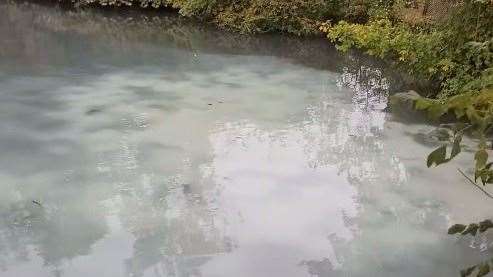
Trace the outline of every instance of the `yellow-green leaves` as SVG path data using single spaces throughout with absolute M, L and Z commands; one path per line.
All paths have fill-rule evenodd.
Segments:
M 485 149 L 480 149 L 475 153 L 475 157 L 474 158 L 476 162 L 475 167 L 476 169 L 480 169 L 484 168 L 488 159 L 488 154 Z
M 464 127 L 454 133 L 450 154 L 447 158 L 447 145 L 443 145 L 438 148 L 429 154 L 427 158 L 427 166 L 430 167 L 434 165 L 437 166 L 444 163 L 448 162 L 457 156 L 461 151 L 461 144 L 464 131 Z
M 455 224 L 448 229 L 448 234 L 458 234 L 463 236 L 469 234 L 475 236 L 478 232 L 482 233 L 493 227 L 493 222 L 488 219 L 477 223 L 472 223 L 468 225 L 460 224 Z M 460 276 L 463 277 L 473 276 L 478 277 L 486 276 L 493 268 L 493 260 L 488 261 L 484 261 L 482 262 L 467 268 L 460 271 Z
M 460 134 L 456 135 L 454 141 L 452 145 L 451 156 L 450 160 L 451 159 L 452 159 L 456 156 L 461 152 L 461 147 L 460 145 L 462 141 L 462 138 L 463 134 L 461 130 Z
M 460 273 L 461 277 L 466 277 L 471 275 L 476 268 L 476 266 L 473 266 L 466 269 L 462 270 L 461 271 Z
M 465 277 L 472 276 L 481 277 L 485 276 L 490 273 L 490 272 L 493 267 L 490 266 L 490 263 L 486 262 L 485 262 L 475 265 L 463 270 L 461 270 L 460 275 L 461 277 Z M 476 275 L 472 274 L 476 271 Z
M 425 98 L 420 98 L 416 100 L 415 105 L 415 109 L 420 110 L 425 110 L 429 108 L 433 103 L 433 100 Z
M 473 92 L 465 93 L 442 100 L 424 98 L 420 98 L 415 101 L 415 109 L 426 111 L 428 115 L 431 119 L 438 120 L 443 115 L 449 113 L 454 116 L 459 120 L 464 120 L 469 122 L 476 126 L 480 129 L 484 129 L 493 124 L 493 90 L 485 90 L 479 93 Z
M 448 230 L 448 234 L 455 234 L 463 232 L 466 228 L 467 226 L 463 224 L 455 224 L 451 226 Z
M 455 224 L 451 226 L 448 230 L 448 234 L 454 234 L 467 235 L 469 234 L 474 236 L 478 233 L 476 232 L 482 233 L 493 227 L 493 223 L 491 220 L 487 219 L 478 223 L 472 223 L 467 225 L 461 224 Z
M 445 163 L 449 161 L 450 160 L 446 158 L 446 145 L 443 145 L 432 152 L 428 155 L 427 162 L 427 166 L 430 167 L 433 165 L 435 165 L 437 166 L 441 164 Z

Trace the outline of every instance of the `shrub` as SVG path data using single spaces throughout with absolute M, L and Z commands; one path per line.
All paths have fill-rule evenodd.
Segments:
M 342 12 L 343 0 L 71 0 L 76 6 L 91 5 L 114 6 L 140 6 L 145 8 L 150 7 L 156 8 L 169 7 L 178 10 L 181 15 L 189 17 L 197 17 L 215 22 L 220 26 L 242 32 L 249 33 L 254 33 L 276 31 L 302 35 L 319 34 L 320 32 L 318 28 L 322 22 L 328 19 L 336 19 L 342 17 Z
M 241 0 L 226 5 L 217 15 L 215 20 L 219 25 L 245 32 L 264 32 L 277 31 L 291 33 L 299 35 L 319 33 L 318 27 L 322 22 L 328 18 L 334 18 L 340 16 L 340 4 L 338 0 Z
M 328 38 L 335 43 L 340 50 L 345 51 L 353 47 L 365 50 L 367 54 L 391 60 L 418 78 L 425 78 L 431 81 L 437 81 L 441 86 L 441 90 L 436 93 L 441 99 L 466 92 L 478 92 L 482 89 L 493 85 L 493 3 L 468 0 L 458 7 L 448 20 L 433 25 L 413 26 L 387 18 L 370 20 L 367 24 L 353 24 L 343 21 L 333 26 L 329 24 L 322 25 L 321 30 L 326 33 Z

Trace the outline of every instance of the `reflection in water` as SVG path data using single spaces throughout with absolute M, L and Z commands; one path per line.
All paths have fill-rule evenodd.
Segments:
M 253 38 L 239 37 L 188 24 L 176 17 L 119 17 L 88 11 L 67 11 L 30 4 L 0 4 L 0 36 L 6 40 L 0 40 L 0 152 L 0 276 L 403 276 L 448 276 L 489 251 L 487 236 L 481 242 L 449 239 L 444 232 L 451 221 L 475 221 L 461 203 L 477 203 L 477 217 L 491 212 L 474 191 L 464 186 L 452 173 L 455 166 L 426 171 L 422 159 L 431 148 L 414 142 L 413 136 L 429 126 L 399 123 L 383 111 L 394 81 L 378 67 L 356 57 L 340 57 L 319 41 L 305 42 L 290 38 L 265 36 Z

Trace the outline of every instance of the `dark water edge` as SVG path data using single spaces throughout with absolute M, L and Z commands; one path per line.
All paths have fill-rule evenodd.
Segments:
M 95 49 L 90 45 L 80 45 L 81 50 L 88 58 L 115 60 L 110 56 L 114 47 L 123 49 L 129 53 L 128 61 L 134 64 L 148 63 L 147 56 L 156 55 L 156 62 L 159 62 L 159 50 L 163 47 L 174 47 L 181 50 L 185 49 L 193 53 L 198 51 L 212 54 L 217 53 L 235 55 L 261 55 L 277 57 L 298 64 L 313 68 L 340 72 L 344 69 L 379 68 L 390 83 L 390 93 L 413 89 L 427 96 L 436 88 L 428 82 L 415 78 L 399 70 L 388 61 L 373 58 L 355 49 L 346 54 L 339 52 L 325 37 L 298 37 L 286 34 L 266 34 L 246 35 L 220 29 L 216 26 L 193 19 L 180 16 L 173 10 L 164 8 L 112 7 L 90 6 L 76 8 L 67 2 L 34 0 L 26 1 L 7 0 L 9 8 L 0 10 L 0 35 L 8 39 L 0 41 L 0 59 L 11 60 L 13 64 L 3 63 L 0 68 L 6 67 L 10 70 L 27 67 L 36 70 L 44 71 L 47 60 L 51 63 L 58 53 L 64 52 L 70 45 L 56 44 L 56 39 L 35 38 L 38 28 L 48 32 L 51 37 L 80 35 L 98 41 L 102 44 Z M 15 29 L 13 22 L 17 22 L 22 18 L 22 32 L 29 31 L 31 35 L 21 34 L 21 30 Z M 137 42 L 139 41 L 153 41 L 153 49 Z M 52 58 L 46 56 L 45 48 L 50 50 Z

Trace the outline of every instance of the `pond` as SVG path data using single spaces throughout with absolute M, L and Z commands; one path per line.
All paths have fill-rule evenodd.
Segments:
M 0 6 L 0 277 L 81 276 L 208 276 L 212 277 L 371 276 L 457 276 L 459 270 L 489 256 L 490 239 L 485 236 L 458 238 L 447 235 L 447 228 L 454 223 L 467 223 L 487 218 L 493 211 L 488 199 L 465 181 L 455 169 L 470 166 L 471 153 L 463 153 L 458 160 L 435 169 L 426 169 L 425 156 L 439 144 L 425 135 L 435 128 L 425 122 L 407 121 L 387 112 L 387 96 L 403 87 L 392 71 L 357 54 L 341 55 L 324 39 L 300 39 L 277 35 L 247 36 L 228 33 L 171 15 L 133 11 L 65 10 L 55 6 L 5 1 Z

